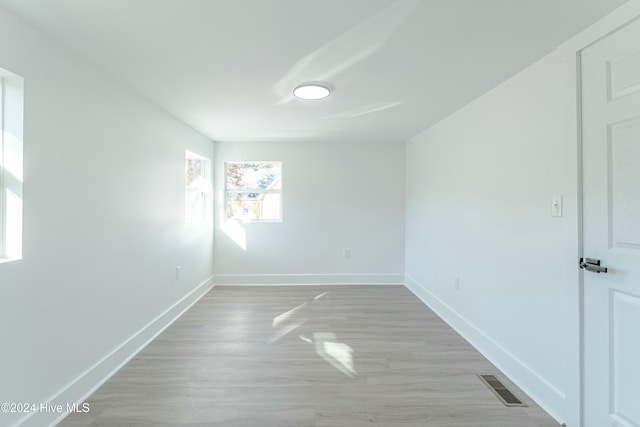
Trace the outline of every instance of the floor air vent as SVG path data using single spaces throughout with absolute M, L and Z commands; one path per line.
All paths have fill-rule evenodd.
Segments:
M 521 401 L 509 390 L 493 375 L 478 375 L 481 380 L 492 390 L 501 401 L 505 405 L 511 407 L 516 407 L 514 406 L 522 407 L 527 405 Z

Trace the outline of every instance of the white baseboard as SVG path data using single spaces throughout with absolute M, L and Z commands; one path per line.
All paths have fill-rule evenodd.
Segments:
M 402 285 L 404 281 L 404 275 L 400 274 L 218 274 L 214 276 L 214 284 L 219 285 L 252 286 L 298 285 Z
M 95 391 L 141 350 L 183 314 L 187 310 L 208 292 L 213 286 L 213 276 L 199 284 L 196 288 L 141 329 L 109 354 L 70 383 L 49 399 L 46 403 L 61 404 L 65 408 L 64 412 L 34 412 L 28 417 L 19 421 L 13 426 L 31 427 L 54 426 L 59 423 L 69 414 L 66 410 L 67 403 L 77 402 L 79 406 Z
M 426 287 L 407 275 L 405 279 L 405 286 L 433 311 L 499 369 L 539 405 L 561 424 L 564 422 L 561 415 L 566 407 L 565 395 L 523 362 L 432 293 Z

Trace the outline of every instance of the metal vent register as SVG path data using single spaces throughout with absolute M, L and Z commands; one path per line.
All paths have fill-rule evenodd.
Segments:
M 511 407 L 524 407 L 528 406 L 520 400 L 509 390 L 493 375 L 477 375 L 501 401 L 505 405 Z

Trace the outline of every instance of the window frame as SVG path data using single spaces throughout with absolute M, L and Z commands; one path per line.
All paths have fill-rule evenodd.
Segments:
M 23 228 L 24 208 L 23 204 L 24 156 L 23 134 L 24 130 L 24 78 L 0 67 L 0 264 L 23 259 Z M 9 192 L 18 200 L 19 205 L 12 205 Z M 9 146 L 7 140 L 7 134 L 9 138 Z M 11 163 L 9 169 L 7 162 Z M 12 239 L 10 245 L 8 239 Z
M 204 156 L 189 150 L 185 150 L 184 163 L 185 170 L 184 181 L 184 204 L 184 222 L 186 226 L 194 226 L 209 225 L 213 223 L 212 191 L 211 190 L 212 184 L 211 180 L 213 176 L 212 173 L 212 160 Z M 187 185 L 187 180 L 188 174 L 187 165 L 189 160 L 200 160 L 204 162 L 204 167 L 201 176 L 205 183 L 205 188 L 201 191 L 203 208 L 202 217 L 202 221 L 189 220 L 189 216 L 187 213 L 189 206 L 187 199 L 189 195 L 189 188 Z M 195 214 L 190 217 L 195 217 Z
M 283 223 L 283 192 L 284 178 L 283 161 L 279 160 L 239 160 L 237 161 L 225 161 L 224 164 L 224 217 L 225 221 L 240 221 L 244 223 Z M 233 189 L 228 189 L 228 172 L 227 168 L 229 164 L 254 164 L 256 163 L 279 164 L 280 172 L 280 189 L 263 189 L 257 188 Z M 231 218 L 229 216 L 229 211 L 228 194 L 237 194 L 249 193 L 266 194 L 279 194 L 279 218 L 275 219 L 271 219 Z
M 8 259 L 6 252 L 6 204 L 5 197 L 6 199 L 5 176 L 5 145 L 4 140 L 5 118 L 4 109 L 5 111 L 5 100 L 4 96 L 5 88 L 5 80 L 3 75 L 0 71 L 0 262 L 7 261 Z

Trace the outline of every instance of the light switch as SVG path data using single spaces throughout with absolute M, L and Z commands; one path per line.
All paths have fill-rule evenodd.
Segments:
M 562 200 L 562 196 L 552 196 L 551 203 L 551 216 L 554 217 L 562 217 L 563 215 Z

